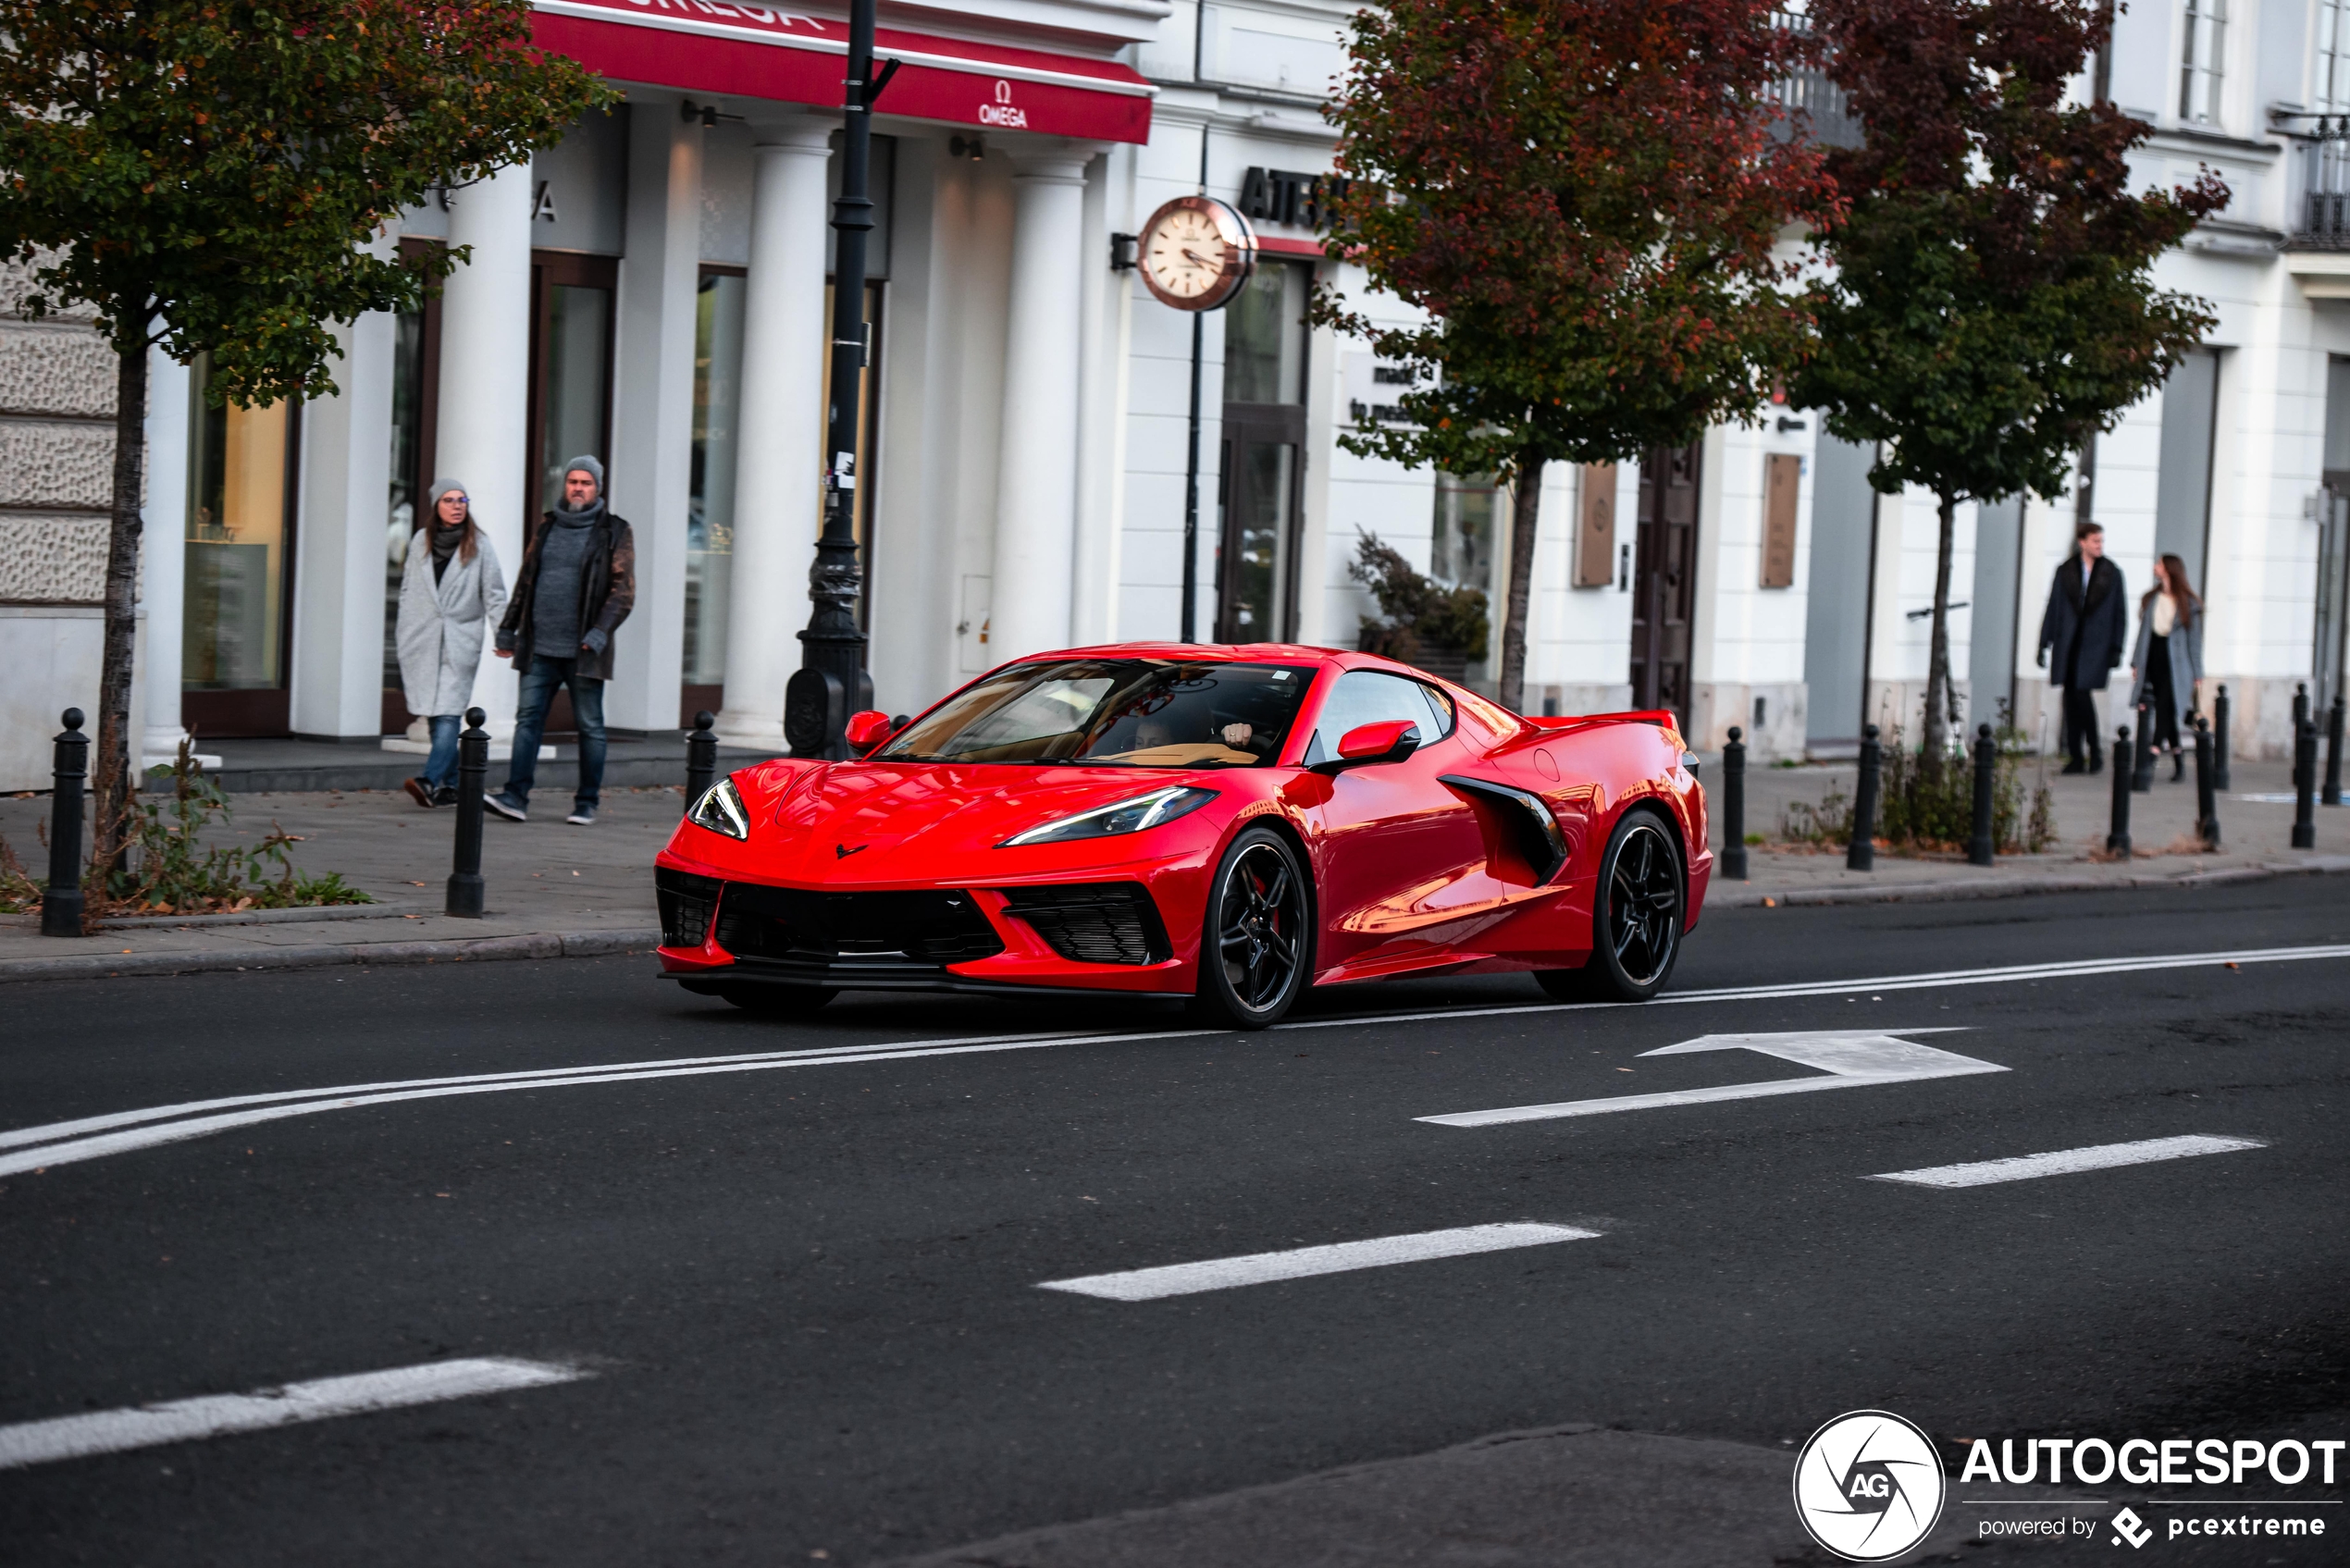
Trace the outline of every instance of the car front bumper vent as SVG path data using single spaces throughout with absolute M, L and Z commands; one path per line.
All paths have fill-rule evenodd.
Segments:
M 1136 966 L 1162 962 L 1171 957 L 1171 945 L 1148 890 L 1136 882 L 1089 884 L 1065 884 L 1002 889 L 1008 902 L 1005 912 L 1026 922 L 1059 957 L 1076 962 Z
M 837 893 L 785 888 L 745 883 L 726 883 L 713 933 L 718 944 L 739 959 L 766 959 L 805 964 L 861 963 L 881 968 L 909 963 L 928 968 L 992 957 L 1004 951 L 1004 941 L 970 894 L 959 890 Z
M 712 914 L 720 900 L 721 881 L 665 868 L 655 868 L 656 895 L 663 946 L 696 949 L 703 945 L 709 932 Z

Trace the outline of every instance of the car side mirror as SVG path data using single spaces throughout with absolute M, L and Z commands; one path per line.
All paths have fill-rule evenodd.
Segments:
M 895 727 L 889 716 L 878 710 L 861 710 L 850 716 L 845 725 L 844 738 L 851 749 L 860 755 L 876 747 L 892 735 Z
M 1346 733 L 1340 742 L 1337 758 L 1314 765 L 1314 771 L 1331 774 L 1358 766 L 1399 762 L 1412 756 L 1422 743 L 1417 726 L 1410 721 L 1388 721 L 1363 725 Z

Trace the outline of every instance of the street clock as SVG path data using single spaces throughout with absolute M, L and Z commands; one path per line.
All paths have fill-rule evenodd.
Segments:
M 1218 309 L 1229 302 L 1252 275 L 1257 255 L 1257 239 L 1248 221 L 1231 204 L 1212 197 L 1186 194 L 1165 203 L 1150 216 L 1140 236 L 1138 267 L 1150 292 L 1165 304 L 1180 310 L 1201 312 Z

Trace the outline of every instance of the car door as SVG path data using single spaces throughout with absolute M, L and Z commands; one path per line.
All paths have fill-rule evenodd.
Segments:
M 1343 735 L 1365 724 L 1404 720 L 1420 728 L 1422 746 L 1404 761 L 1351 767 L 1328 780 L 1328 796 L 1317 809 L 1316 872 L 1321 905 L 1321 938 L 1317 968 L 1322 978 L 1341 969 L 1363 976 L 1408 969 L 1443 960 L 1449 926 L 1458 922 L 1447 895 L 1465 878 L 1481 873 L 1485 858 L 1483 836 L 1468 800 L 1441 780 L 1462 760 L 1452 699 L 1423 683 L 1383 671 L 1354 670 L 1342 673 L 1323 699 L 1304 759 L 1309 765 L 1335 756 Z

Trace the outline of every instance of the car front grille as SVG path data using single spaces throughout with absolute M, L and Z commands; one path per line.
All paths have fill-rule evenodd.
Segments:
M 656 868 L 656 895 L 663 946 L 691 948 L 701 946 L 709 931 L 712 912 L 718 904 L 722 883 L 717 880 L 663 868 Z
M 970 894 L 959 890 L 833 893 L 729 882 L 720 903 L 715 933 L 718 944 L 739 958 L 824 963 L 855 959 L 909 960 L 927 965 L 942 965 L 992 957 L 1005 950 L 1002 940 Z
M 1172 950 L 1153 900 L 1140 883 L 1107 883 L 1050 885 L 1003 890 L 1008 901 L 1006 912 L 1027 922 L 1060 957 L 1073 961 L 1099 964 L 1140 965 L 1165 961 Z

